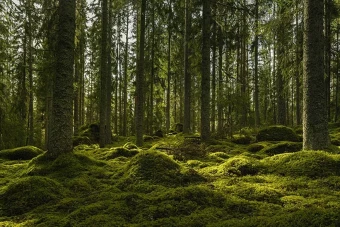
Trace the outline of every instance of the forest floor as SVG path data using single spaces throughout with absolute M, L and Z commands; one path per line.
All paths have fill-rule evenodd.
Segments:
M 209 144 L 201 144 L 197 137 L 186 137 L 182 134 L 173 135 L 148 141 L 143 148 L 138 148 L 130 142 L 134 138 L 120 138 L 111 146 L 101 149 L 96 145 L 80 145 L 76 147 L 73 154 L 62 155 L 53 162 L 46 160 L 39 150 L 33 147 L 26 147 L 33 155 L 29 157 L 28 152 L 17 149 L 0 151 L 0 226 L 66 227 L 71 226 L 97 227 L 112 226 L 241 226 L 283 226 L 340 226 L 340 149 L 334 145 L 327 151 L 301 151 L 301 142 L 281 141 L 259 141 L 259 135 L 242 132 L 231 140 L 223 139 L 213 141 Z M 337 144 L 340 140 L 340 128 L 332 127 L 331 132 L 332 143 Z

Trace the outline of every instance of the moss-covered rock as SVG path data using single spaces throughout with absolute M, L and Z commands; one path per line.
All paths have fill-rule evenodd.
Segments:
M 87 145 L 89 145 L 93 144 L 93 143 L 89 137 L 85 136 L 74 136 L 73 139 L 73 145 L 74 147 L 82 144 Z
M 2 209 L 6 215 L 12 216 L 13 215 L 19 215 L 27 212 L 39 206 L 49 203 L 53 203 L 59 200 L 66 194 L 65 190 L 62 185 L 55 181 L 51 179 L 44 177 L 36 176 L 31 177 L 26 177 L 13 182 L 6 187 L 4 191 L 0 196 L 0 202 Z
M 235 134 L 231 140 L 233 143 L 246 145 L 251 143 L 252 139 L 252 137 L 248 135 L 236 134 Z
M 268 155 L 274 155 L 284 153 L 294 152 L 301 151 L 302 149 L 302 143 L 300 142 L 279 142 L 281 143 L 274 144 L 265 148 L 260 152 L 262 152 Z
M 284 126 L 276 125 L 278 126 L 271 126 L 260 130 L 257 135 L 256 138 L 257 141 L 286 141 L 299 142 L 300 140 L 299 136 L 296 134 L 294 130 L 288 127 Z
M 261 170 L 262 166 L 260 162 L 254 158 L 249 157 L 245 156 L 241 155 L 243 156 L 236 156 L 227 160 L 225 163 L 219 166 L 219 171 L 226 175 L 237 176 L 253 175 L 258 173 Z
M 321 151 L 301 151 L 294 153 L 289 153 L 276 155 L 262 160 L 267 169 L 269 173 L 273 173 L 285 176 L 294 176 L 292 177 L 306 176 L 312 178 L 318 178 L 330 176 L 334 175 L 339 174 L 340 167 L 338 162 L 331 156 L 325 152 Z
M 44 151 L 36 147 L 32 146 L 23 146 L 25 147 L 20 147 L 11 149 L 1 150 L 0 153 L 0 158 L 12 160 L 29 160 L 43 153 Z

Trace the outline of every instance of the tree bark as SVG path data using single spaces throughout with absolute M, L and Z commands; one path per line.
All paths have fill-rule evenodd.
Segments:
M 59 21 L 56 54 L 56 72 L 53 85 L 53 94 L 51 127 L 49 139 L 47 156 L 53 159 L 64 153 L 72 152 L 73 147 L 72 146 L 73 122 L 73 76 L 74 54 L 75 21 L 75 0 L 63 1 L 65 0 L 59 0 Z
M 323 0 L 304 0 L 304 46 L 303 44 L 304 52 L 304 58 L 303 65 L 304 73 L 303 84 L 304 82 L 303 99 L 304 103 L 303 108 L 303 148 L 310 150 L 318 150 L 327 148 L 330 144 L 330 141 L 328 133 L 327 112 L 327 107 L 325 104 L 326 98 L 324 74 L 324 69 L 323 65 L 324 61 L 324 48 L 323 21 L 324 9 Z
M 189 51 L 190 29 L 191 19 L 190 8 L 190 0 L 185 0 L 185 15 L 184 46 L 184 98 L 184 113 L 183 132 L 186 133 L 190 133 L 191 115 L 191 76 L 189 72 L 190 63 L 189 62 Z
M 136 145 L 138 146 L 142 146 L 143 144 L 144 121 L 144 55 L 145 33 L 145 24 L 146 4 L 146 0 L 142 0 L 141 2 L 140 17 L 140 26 L 138 38 L 139 45 L 138 46 L 138 54 L 137 65 L 136 88 L 136 99 L 135 116 L 136 138 Z
M 201 67 L 202 71 L 201 80 L 201 138 L 204 142 L 210 140 L 210 16 L 211 18 L 210 11 L 210 4 L 209 0 L 203 0 L 203 5 L 202 38 L 202 63 Z

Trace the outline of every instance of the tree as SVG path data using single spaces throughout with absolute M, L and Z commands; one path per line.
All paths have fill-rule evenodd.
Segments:
M 136 146 L 143 146 L 144 119 L 144 55 L 145 33 L 145 24 L 146 4 L 146 0 L 141 0 L 140 17 L 140 22 L 138 40 L 138 51 L 137 68 L 136 85 L 135 116 L 136 138 Z
M 190 132 L 191 116 L 191 76 L 189 72 L 189 51 L 190 29 L 190 23 L 191 25 L 190 18 L 191 17 L 190 10 L 190 0 L 185 0 L 185 16 L 184 37 L 184 81 L 185 79 L 184 86 L 184 114 L 183 131 L 184 133 L 188 133 Z
M 210 5 L 209 0 L 203 0 L 203 5 L 202 38 L 202 63 L 201 67 L 202 71 L 201 80 L 201 137 L 202 141 L 208 141 L 210 138 Z
M 53 96 L 52 107 L 51 126 L 47 156 L 53 159 L 64 153 L 72 152 L 73 118 L 73 76 L 74 54 L 75 20 L 75 12 L 76 0 L 71 0 L 67 1 L 59 0 L 59 5 L 58 12 L 59 16 L 58 27 L 58 33 L 56 53 L 56 64 L 55 62 L 56 71 L 53 83 Z
M 304 44 L 303 67 L 304 75 L 303 82 L 304 86 L 303 95 L 303 149 L 317 150 L 327 148 L 330 142 L 328 132 L 328 122 L 327 124 L 328 115 L 327 106 L 325 105 L 326 99 L 324 75 L 324 48 L 323 21 L 324 9 L 323 0 L 304 0 Z

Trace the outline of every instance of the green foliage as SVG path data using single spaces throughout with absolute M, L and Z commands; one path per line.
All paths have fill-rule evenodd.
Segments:
M 279 125 L 277 126 L 272 126 L 259 130 L 258 135 L 257 133 L 256 140 L 259 141 L 287 141 L 298 142 L 301 140 L 300 139 L 294 131 L 294 130 L 288 127 Z
M 316 178 L 325 177 L 333 175 L 338 174 L 340 169 L 339 164 L 332 156 L 324 152 L 320 151 L 299 151 L 301 152 L 281 154 L 270 157 L 263 160 L 264 165 L 265 165 L 270 173 L 279 174 L 285 176 L 291 176 L 295 177 L 300 176 L 306 176 L 312 178 Z
M 0 196 L 1 208 L 6 215 L 19 215 L 29 211 L 39 206 L 49 203 L 55 203 L 60 199 L 66 194 L 65 190 L 61 184 L 51 179 L 45 177 L 35 176 L 30 177 L 25 177 L 13 182 L 6 187 L 4 191 Z
M 268 155 L 274 155 L 284 153 L 301 151 L 302 149 L 302 143 L 298 142 L 279 142 L 281 143 L 274 144 L 265 148 L 262 150 L 260 151 Z
M 1 150 L 0 153 L 0 158 L 12 160 L 29 160 L 43 153 L 43 150 L 33 146 L 23 146 L 25 147 L 20 147 L 11 149 Z

